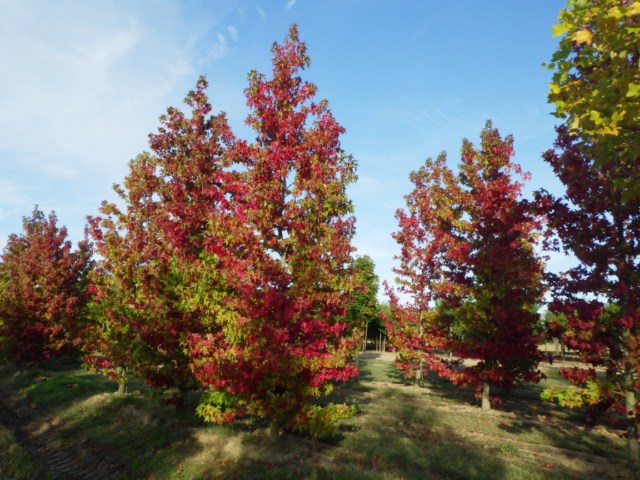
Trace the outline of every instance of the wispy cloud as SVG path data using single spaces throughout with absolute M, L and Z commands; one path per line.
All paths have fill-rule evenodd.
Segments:
M 204 63 L 210 58 L 215 59 L 222 59 L 227 55 L 228 51 L 228 47 L 225 35 L 221 33 L 217 33 L 216 38 L 211 47 L 209 53 L 209 58 L 206 59 Z
M 192 88 L 197 73 L 204 73 L 209 64 L 201 64 L 202 59 L 212 62 L 227 55 L 230 41 L 238 38 L 238 30 L 228 21 L 237 10 L 235 6 L 216 10 L 215 14 L 198 16 L 176 3 L 162 3 L 151 11 L 135 5 L 123 7 L 117 2 L 102 2 L 98 5 L 62 0 L 53 4 L 37 2 L 4 2 L 0 1 L 0 65 L 11 65 L 0 76 L 0 161 L 4 169 L 0 186 L 0 236 L 18 230 L 19 220 L 36 202 L 45 210 L 72 213 L 80 224 L 87 213 L 92 213 L 103 198 L 109 198 L 111 184 L 122 180 L 127 171 L 127 161 L 147 148 L 147 134 L 156 128 L 158 116 L 170 105 L 178 105 L 185 92 Z
M 231 39 L 234 41 L 237 41 L 238 39 L 238 31 L 234 25 L 228 25 L 227 28 L 227 30 Z
M 287 9 L 290 9 L 296 4 L 297 0 L 288 0 L 286 6 Z
M 255 7 L 259 15 L 264 19 L 266 19 L 266 14 L 263 8 L 259 5 Z

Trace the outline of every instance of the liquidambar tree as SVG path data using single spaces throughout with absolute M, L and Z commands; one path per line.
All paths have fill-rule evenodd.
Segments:
M 578 139 L 563 127 L 558 129 L 556 148 L 547 152 L 544 157 L 566 188 L 565 196 L 557 198 L 543 190 L 538 194 L 538 201 L 548 216 L 551 230 L 558 237 L 565 252 L 573 254 L 581 263 L 559 276 L 552 277 L 553 295 L 552 311 L 563 314 L 567 318 L 566 327 L 556 325 L 567 345 L 580 353 L 582 361 L 588 364 L 588 368 L 564 368 L 560 373 L 579 387 L 564 392 L 553 390 L 546 391 L 546 398 L 559 399 L 561 404 L 572 406 L 588 403 L 614 408 L 627 417 L 628 454 L 631 460 L 640 461 L 640 451 L 638 445 L 638 415 L 640 411 L 636 398 L 640 383 L 640 197 L 625 198 L 626 189 L 624 184 L 617 181 L 621 171 L 619 164 L 598 162 L 584 154 L 582 147 L 575 146 Z M 605 376 L 596 375 L 595 367 L 604 367 Z
M 141 377 L 152 386 L 160 388 L 177 388 L 176 405 L 180 406 L 184 400 L 184 393 L 197 385 L 191 370 L 187 346 L 190 336 L 205 329 L 200 311 L 190 307 L 191 298 L 185 296 L 193 271 L 203 262 L 217 270 L 228 257 L 229 225 L 238 223 L 233 200 L 243 190 L 229 153 L 235 141 L 223 114 L 211 115 L 211 107 L 205 94 L 206 82 L 203 77 L 184 101 L 192 109 L 190 118 L 176 108 L 169 108 L 158 133 L 150 135 L 151 153 L 142 153 L 130 163 L 130 172 L 122 186 L 113 187 L 122 200 L 123 208 L 113 203 L 103 202 L 101 209 L 102 216 L 90 218 L 90 232 L 101 258 L 92 278 L 94 325 L 90 349 L 101 353 L 103 357 L 87 356 L 99 369 L 118 380 L 122 389 L 127 371 Z
M 66 227 L 58 227 L 56 214 L 52 213 L 47 217 L 36 207 L 31 216 L 23 219 L 24 234 L 10 234 L 0 262 L 0 337 L 5 344 L 10 356 L 20 362 L 41 361 L 76 350 L 79 345 L 87 300 L 86 288 L 87 275 L 92 265 L 91 259 L 92 249 L 87 241 L 79 242 L 77 250 L 73 252 L 71 243 L 67 238 Z
M 560 22 L 553 27 L 554 36 L 563 35 L 549 67 L 554 69 L 553 81 L 550 85 L 549 100 L 556 107 L 556 115 L 564 120 L 569 131 L 574 135 L 574 149 L 579 148 L 594 161 L 596 167 L 605 166 L 619 170 L 616 180 L 617 188 L 622 190 L 622 200 L 640 197 L 640 52 L 638 48 L 638 38 L 640 34 L 640 0 L 568 0 L 566 9 L 561 11 L 559 17 Z
M 444 153 L 435 162 L 428 159 L 424 166 L 409 176 L 416 187 L 407 197 L 407 210 L 397 212 L 400 230 L 394 237 L 402 247 L 401 266 L 397 269 L 401 290 L 411 298 L 410 305 L 400 307 L 397 298 L 391 297 L 391 304 L 396 313 L 390 326 L 409 324 L 413 333 L 396 335 L 407 340 L 397 348 L 411 349 L 426 344 L 430 350 L 448 351 L 460 359 L 476 361 L 474 365 L 462 366 L 429 352 L 420 361 L 458 384 L 475 386 L 482 399 L 482 409 L 490 409 L 490 387 L 508 389 L 524 381 L 537 381 L 541 377 L 537 368 L 540 358 L 534 328 L 538 320 L 536 307 L 543 293 L 541 282 L 543 266 L 533 249 L 541 222 L 532 214 L 530 204 L 521 198 L 522 183 L 514 180 L 514 175 L 522 175 L 521 168 L 510 160 L 514 153 L 512 137 L 501 138 L 489 121 L 481 134 L 481 144 L 478 150 L 467 140 L 463 140 L 462 159 L 457 177 L 447 166 Z M 405 309 L 411 315 L 402 315 Z
M 212 335 L 195 338 L 191 345 L 195 360 L 194 371 L 200 382 L 215 392 L 209 405 L 202 406 L 201 413 L 213 419 L 225 419 L 224 410 L 230 405 L 234 413 L 246 411 L 271 420 L 271 435 L 276 438 L 281 427 L 310 429 L 313 435 L 323 435 L 345 409 L 335 405 L 323 407 L 314 404 L 315 399 L 330 392 L 333 381 L 352 379 L 358 372 L 350 360 L 359 342 L 351 338 L 351 325 L 345 321 L 346 304 L 353 288 L 349 269 L 354 231 L 353 207 L 346 194 L 346 187 L 355 180 L 355 162 L 340 147 L 340 137 L 344 130 L 333 117 L 326 101 L 313 101 L 317 86 L 301 79 L 299 72 L 310 65 L 306 45 L 299 40 L 297 28 L 293 25 L 283 43 L 273 45 L 273 78 L 254 71 L 249 74 L 247 102 L 251 110 L 247 122 L 257 133 L 255 142 L 235 150 L 246 165 L 245 181 L 248 187 L 246 217 L 253 240 L 252 262 L 243 284 L 251 289 L 236 299 L 232 313 L 227 314 L 229 328 L 223 328 L 224 340 Z

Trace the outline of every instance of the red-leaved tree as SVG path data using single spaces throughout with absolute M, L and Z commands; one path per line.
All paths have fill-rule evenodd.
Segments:
M 211 115 L 211 107 L 205 93 L 206 81 L 201 77 L 195 90 L 189 93 L 184 102 L 192 109 L 190 118 L 176 108 L 170 108 L 161 119 L 162 125 L 157 134 L 150 135 L 151 153 L 143 153 L 130 163 L 130 171 L 122 186 L 114 186 L 125 208 L 105 201 L 101 208 L 102 216 L 89 218 L 90 232 L 101 258 L 92 278 L 94 324 L 89 361 L 118 381 L 123 389 L 126 371 L 138 375 L 155 388 L 177 388 L 177 406 L 183 405 L 185 392 L 197 386 L 191 370 L 187 344 L 191 335 L 205 330 L 201 313 L 192 307 L 193 299 L 184 293 L 190 289 L 193 273 L 203 262 L 216 269 L 229 258 L 229 229 L 240 221 L 233 210 L 234 199 L 243 189 L 229 153 L 235 141 L 223 114 Z
M 358 373 L 350 359 L 360 341 L 351 337 L 351 327 L 345 320 L 346 305 L 353 287 L 348 268 L 351 260 L 354 219 L 345 187 L 355 180 L 355 162 L 340 147 L 340 136 L 344 131 L 331 114 L 326 101 L 314 101 L 316 86 L 299 78 L 298 72 L 309 65 L 305 44 L 299 40 L 297 28 L 292 26 L 283 44 L 273 44 L 273 77 L 269 78 L 254 71 L 249 74 L 247 100 L 251 113 L 246 121 L 258 134 L 255 143 L 238 146 L 236 157 L 244 159 L 247 192 L 245 213 L 252 239 L 248 238 L 240 250 L 251 256 L 251 264 L 242 282 L 237 282 L 233 294 L 233 308 L 214 314 L 224 325 L 220 334 L 194 336 L 191 344 L 195 376 L 214 392 L 208 405 L 201 405 L 200 413 L 216 422 L 228 420 L 238 413 L 248 412 L 271 420 L 271 435 L 276 438 L 281 427 L 309 429 L 315 436 L 330 432 L 335 419 L 346 412 L 343 406 L 330 405 L 325 407 L 314 405 L 314 399 L 329 393 L 333 381 L 350 379 Z
M 542 263 L 534 251 L 536 233 L 540 227 L 539 219 L 532 214 L 530 204 L 521 198 L 522 184 L 514 180 L 514 175 L 522 175 L 521 168 L 510 160 L 514 153 L 512 137 L 502 138 L 489 121 L 481 134 L 481 144 L 478 150 L 467 140 L 463 141 L 462 158 L 457 177 L 447 166 L 444 154 L 435 161 L 430 160 L 410 177 L 416 188 L 407 196 L 407 211 L 398 211 L 400 231 L 393 236 L 402 247 L 401 264 L 397 271 L 401 290 L 411 301 L 400 308 L 398 300 L 391 297 L 396 313 L 388 328 L 404 327 L 411 334 L 393 333 L 402 340 L 396 348 L 411 350 L 424 344 L 428 347 L 419 359 L 418 368 L 426 366 L 458 384 L 474 386 L 482 397 L 482 409 L 490 409 L 489 395 L 491 386 L 508 389 L 522 382 L 539 380 L 540 374 L 537 368 L 540 358 L 534 328 L 538 320 L 536 306 L 542 295 Z M 442 357 L 434 357 L 434 349 L 450 352 L 455 357 L 468 361 L 463 365 Z
M 638 414 L 640 410 L 636 397 L 640 384 L 640 197 L 625 199 L 626 182 L 619 179 L 636 172 L 624 171 L 624 162 L 618 164 L 599 162 L 585 154 L 575 145 L 576 139 L 568 133 L 566 127 L 560 127 L 554 150 L 547 151 L 544 156 L 566 188 L 565 196 L 558 198 L 543 190 L 538 194 L 538 202 L 548 216 L 550 232 L 556 234 L 565 252 L 572 253 L 580 262 L 578 266 L 550 279 L 554 297 L 549 309 L 566 316 L 567 327 L 556 326 L 564 342 L 571 348 L 578 351 L 589 368 L 563 368 L 560 373 L 579 387 L 556 397 L 574 404 L 598 403 L 599 408 L 611 406 L 627 416 L 628 453 L 630 458 L 636 461 L 640 460 L 638 444 Z M 604 376 L 596 376 L 596 367 L 604 368 Z M 547 397 L 556 399 L 555 391 L 547 391 Z
M 393 271 L 397 274 L 398 290 L 404 301 L 385 282 L 385 290 L 389 300 L 391 314 L 386 323 L 390 342 L 397 351 L 396 366 L 403 370 L 407 377 L 414 377 L 419 384 L 427 371 L 434 371 L 445 377 L 453 364 L 440 358 L 435 352 L 443 349 L 447 331 L 442 332 L 432 318 L 436 312 L 433 307 L 435 300 L 439 299 L 439 292 L 445 293 L 451 290 L 456 282 L 464 281 L 465 276 L 456 259 L 465 252 L 466 245 L 458 241 L 452 228 L 454 222 L 461 222 L 463 193 L 457 179 L 446 164 L 446 156 L 442 153 L 435 161 L 428 159 L 423 167 L 409 175 L 415 191 L 405 197 L 408 209 L 395 212 L 401 229 L 392 236 L 401 247 L 400 266 Z M 444 275 L 445 269 L 449 275 Z
M 86 287 L 86 278 L 92 264 L 91 259 L 92 249 L 87 241 L 79 242 L 77 250 L 73 251 L 71 242 L 67 238 L 66 227 L 58 227 L 56 214 L 52 213 L 47 217 L 36 207 L 31 216 L 23 219 L 24 233 L 10 235 L 0 263 L 0 337 L 10 356 L 19 362 L 37 362 L 74 351 L 79 345 L 87 300 Z

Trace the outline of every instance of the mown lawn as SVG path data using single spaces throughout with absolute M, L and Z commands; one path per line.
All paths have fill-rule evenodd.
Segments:
M 93 454 L 109 458 L 120 470 L 122 478 L 177 479 L 252 479 L 256 478 L 349 479 L 548 479 L 633 478 L 625 462 L 625 443 L 620 431 L 610 428 L 587 429 L 583 424 L 584 412 L 563 410 L 538 398 L 545 383 L 512 393 L 492 413 L 481 413 L 472 392 L 461 390 L 437 378 L 427 378 L 423 388 L 407 383 L 388 360 L 361 357 L 361 378 L 336 387 L 332 400 L 356 405 L 357 415 L 342 424 L 338 437 L 323 440 L 315 449 L 310 438 L 302 434 L 285 433 L 277 444 L 268 443 L 267 422 L 254 418 L 245 418 L 226 426 L 206 425 L 192 413 L 198 398 L 193 393 L 189 411 L 178 413 L 140 385 L 124 398 L 113 395 L 116 385 L 100 376 L 83 371 L 72 365 L 24 369 L 8 366 L 0 367 L 0 398 L 4 399 L 0 423 L 7 423 L 11 409 L 27 405 L 31 419 L 42 423 L 42 430 L 53 432 L 65 445 L 72 444 L 83 454 L 73 461 L 91 462 Z M 8 429 L 0 431 L 0 442 L 5 442 L 3 462 L 26 462 L 15 471 L 27 472 L 38 467 L 16 442 Z M 547 384 L 559 384 L 557 369 L 549 369 Z M 2 470 L 0 478 L 30 478 Z

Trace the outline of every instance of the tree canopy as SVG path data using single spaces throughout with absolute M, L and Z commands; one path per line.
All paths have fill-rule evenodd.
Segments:
M 640 196 L 640 52 L 638 39 L 640 35 L 640 2 L 628 0 L 569 0 L 567 8 L 561 11 L 559 16 L 560 22 L 553 27 L 554 36 L 563 36 L 549 66 L 554 72 L 548 100 L 555 105 L 557 117 L 564 119 L 571 134 L 576 136 L 575 144 L 594 160 L 594 167 L 608 165 L 615 168 L 615 182 L 623 191 L 623 199 Z
M 449 351 L 458 358 L 477 361 L 462 368 L 444 368 L 450 361 L 430 355 L 423 359 L 428 367 L 460 384 L 469 384 L 483 389 L 483 408 L 489 408 L 489 386 L 507 388 L 524 381 L 537 381 L 541 377 L 537 367 L 540 358 L 534 329 L 538 321 L 536 306 L 542 298 L 542 262 L 534 250 L 540 220 L 532 213 L 529 203 L 521 199 L 522 184 L 512 177 L 522 174 L 520 167 L 512 162 L 513 140 L 510 136 L 503 139 L 489 121 L 482 133 L 479 149 L 466 139 L 463 143 L 458 176 L 447 167 L 444 153 L 435 161 L 428 159 L 424 166 L 410 176 L 415 188 L 406 198 L 408 208 L 397 213 L 400 229 L 394 237 L 402 248 L 401 263 L 397 270 L 401 292 L 409 295 L 413 302 L 406 308 L 401 307 L 395 295 L 390 296 L 397 327 L 413 325 L 410 335 L 394 333 L 395 338 L 404 337 L 405 349 L 428 348 Z
M 85 318 L 85 308 L 87 301 L 86 285 L 87 275 L 92 265 L 91 257 L 92 251 L 90 244 L 86 241 L 79 242 L 77 250 L 73 251 L 65 227 L 58 227 L 58 218 L 53 212 L 46 216 L 36 205 L 31 216 L 23 218 L 23 233 L 10 235 L 0 263 L 0 336 L 10 356 L 20 362 L 28 362 L 45 360 L 77 349 Z

